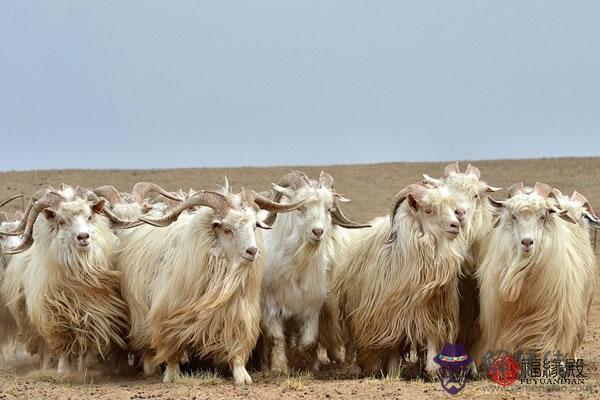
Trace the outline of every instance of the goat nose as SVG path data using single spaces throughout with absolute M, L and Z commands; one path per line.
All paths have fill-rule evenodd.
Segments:
M 316 237 L 321 237 L 323 235 L 324 229 L 322 228 L 314 228 L 313 227 L 312 232 Z
M 253 257 L 256 256 L 258 248 L 254 246 L 246 248 L 246 252 L 247 254 Z
M 529 247 L 533 245 L 533 239 L 527 238 L 521 240 L 521 244 L 527 247 Z
M 450 224 L 450 227 L 454 229 L 459 229 L 459 224 L 454 222 Z
M 77 234 L 77 239 L 81 241 L 86 240 L 88 240 L 90 236 L 89 233 L 85 232 L 84 232 Z
M 464 216 L 465 212 L 463 210 L 457 209 L 456 211 L 455 209 L 455 214 L 460 223 L 461 222 L 464 220 Z

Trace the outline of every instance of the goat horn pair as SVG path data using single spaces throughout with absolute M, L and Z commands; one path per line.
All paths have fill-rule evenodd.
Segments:
M 43 197 L 33 203 L 32 207 L 28 211 L 27 216 L 23 218 L 26 222 L 25 227 L 20 244 L 14 248 L 4 252 L 4 254 L 11 255 L 20 253 L 30 248 L 34 241 L 33 238 L 33 230 L 35 222 L 42 211 L 47 208 L 56 206 L 66 199 L 61 194 L 53 190 L 46 192 Z

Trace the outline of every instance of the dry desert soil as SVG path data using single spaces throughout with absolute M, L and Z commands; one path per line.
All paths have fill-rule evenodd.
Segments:
M 261 399 L 298 398 L 390 398 L 455 398 L 510 399 L 517 398 L 600 399 L 600 297 L 597 289 L 593 304 L 588 332 L 577 356 L 584 359 L 586 379 L 582 385 L 525 385 L 517 383 L 505 389 L 488 379 L 471 382 L 456 396 L 451 396 L 442 389 L 439 383 L 416 380 L 409 381 L 392 377 L 358 377 L 355 368 L 349 367 L 340 371 L 325 370 L 319 373 L 295 373 L 288 377 L 270 377 L 261 373 L 252 373 L 255 384 L 245 387 L 235 387 L 230 377 L 202 372 L 173 384 L 162 384 L 159 377 L 147 378 L 136 376 L 111 376 L 92 373 L 81 376 L 62 377 L 50 371 L 39 370 L 36 358 L 15 358 L 9 355 L 0 362 L 0 399 L 78 399 L 82 398 L 105 399 L 214 399 L 245 398 Z M 292 169 L 301 169 L 311 176 L 317 176 L 322 169 L 336 177 L 336 190 L 354 201 L 345 206 L 345 212 L 355 220 L 364 221 L 386 213 L 395 194 L 406 185 L 419 180 L 423 173 L 438 177 L 446 163 L 386 163 L 366 165 L 248 168 L 207 168 L 156 170 L 66 170 L 11 172 L 0 172 L 0 198 L 19 193 L 30 195 L 38 188 L 48 185 L 57 186 L 61 183 L 91 187 L 110 184 L 128 192 L 137 181 L 153 181 L 170 190 L 181 188 L 209 189 L 222 182 L 225 174 L 236 188 L 244 187 L 265 190 L 284 173 Z M 549 159 L 473 161 L 490 185 L 505 187 L 516 182 L 532 183 L 542 181 L 559 188 L 566 194 L 576 190 L 587 196 L 596 209 L 600 209 L 600 158 L 563 158 Z M 18 201 L 5 208 L 11 212 L 22 205 Z M 501 192 L 496 197 L 500 198 L 505 194 Z M 461 162 L 462 169 L 467 162 Z

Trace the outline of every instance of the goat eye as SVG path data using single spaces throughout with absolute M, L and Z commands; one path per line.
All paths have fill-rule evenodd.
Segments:
M 91 214 L 90 216 L 88 216 L 87 220 L 90 221 L 92 221 L 93 218 Z
M 224 228 L 223 230 L 225 234 L 232 234 L 232 230 L 229 228 Z
M 64 226 L 66 222 L 64 219 L 60 219 L 59 218 L 58 223 L 60 226 Z
M 513 214 L 511 217 L 512 217 L 512 220 L 516 221 L 517 219 L 516 215 Z
M 426 208 L 425 211 L 425 213 L 429 215 L 432 214 L 433 210 L 430 208 Z
M 546 219 L 546 215 L 542 215 L 541 217 L 540 215 L 540 220 L 543 221 Z

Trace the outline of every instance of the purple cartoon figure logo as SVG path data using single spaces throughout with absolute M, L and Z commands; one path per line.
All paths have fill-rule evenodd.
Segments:
M 457 394 L 465 387 L 466 381 L 470 366 L 473 361 L 471 357 L 467 354 L 463 345 L 459 343 L 455 344 L 445 344 L 441 352 L 433 359 L 440 367 L 437 372 L 438 377 L 444 390 L 453 395 Z

